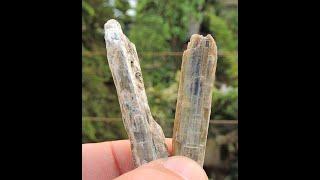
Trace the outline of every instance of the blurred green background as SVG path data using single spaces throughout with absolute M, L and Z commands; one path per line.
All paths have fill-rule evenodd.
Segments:
M 238 0 L 232 0 L 97 0 L 82 0 L 82 111 L 83 115 L 82 122 L 82 143 L 89 143 L 127 138 L 121 118 L 120 108 L 114 84 L 107 61 L 105 48 L 103 26 L 106 21 L 112 18 L 118 20 L 121 24 L 124 32 L 136 46 L 141 65 L 144 82 L 149 103 L 153 116 L 163 129 L 166 137 L 171 137 L 176 103 L 182 54 L 192 34 L 196 33 L 204 35 L 210 34 L 215 38 L 218 48 L 218 61 L 215 85 L 212 102 L 211 121 L 209 129 L 205 163 L 204 167 L 210 179 L 238 179 L 238 147 L 237 130 L 238 106 Z

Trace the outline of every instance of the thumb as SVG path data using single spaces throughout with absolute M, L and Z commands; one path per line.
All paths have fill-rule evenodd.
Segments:
M 129 180 L 127 179 L 133 180 L 144 179 L 161 180 L 159 179 L 174 180 L 182 179 L 189 180 L 207 180 L 208 178 L 204 170 L 194 161 L 186 157 L 180 156 L 175 156 L 167 158 L 157 160 L 143 165 L 133 170 L 118 177 L 116 180 Z

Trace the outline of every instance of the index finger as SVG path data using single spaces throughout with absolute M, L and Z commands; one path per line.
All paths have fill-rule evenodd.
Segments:
M 92 179 L 90 180 L 101 179 L 112 179 L 119 176 L 124 173 L 125 173 L 134 169 L 134 165 L 132 157 L 131 149 L 129 140 L 116 140 L 118 141 L 113 141 L 98 143 L 91 143 L 82 145 L 82 176 L 83 180 Z M 166 138 L 166 144 L 168 148 L 169 155 L 171 156 L 172 152 L 172 138 Z

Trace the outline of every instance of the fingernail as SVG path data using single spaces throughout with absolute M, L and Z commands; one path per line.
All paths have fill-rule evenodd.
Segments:
M 168 158 L 168 160 L 163 163 L 164 167 L 174 172 L 180 176 L 184 179 L 189 180 L 198 179 L 196 180 L 201 180 L 208 179 L 208 178 L 205 172 L 202 167 L 201 167 L 194 161 L 188 158 L 180 156 L 176 156 Z

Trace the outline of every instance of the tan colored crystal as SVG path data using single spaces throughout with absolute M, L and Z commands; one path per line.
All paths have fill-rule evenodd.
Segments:
M 131 143 L 131 147 L 135 166 L 139 166 L 145 163 L 161 158 L 169 157 L 168 156 L 167 148 L 165 142 L 165 137 L 161 128 L 152 117 L 148 103 L 143 81 L 140 65 L 135 46 L 123 33 L 120 24 L 115 20 L 111 19 L 104 25 L 107 54 L 108 61 L 116 88 L 121 109 L 122 117 L 124 125 Z
M 217 61 L 217 50 L 216 43 L 210 34 L 205 37 L 201 35 L 193 34 L 186 50 L 184 51 L 182 61 L 181 72 L 176 109 L 173 134 L 173 154 L 186 156 L 196 161 L 199 165 L 203 166 L 204 161 L 206 144 L 210 117 L 211 107 L 212 92 L 215 76 Z

